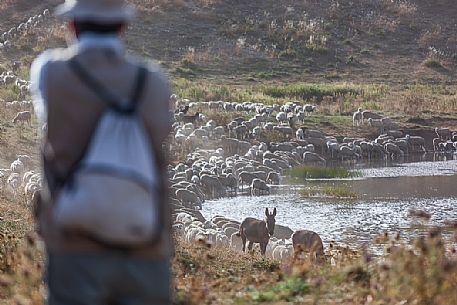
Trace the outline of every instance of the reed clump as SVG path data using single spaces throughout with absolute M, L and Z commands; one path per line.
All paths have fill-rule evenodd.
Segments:
M 314 189 L 308 189 L 301 191 L 301 195 L 305 197 L 321 197 L 327 198 L 350 199 L 354 199 L 358 197 L 356 192 L 347 187 L 341 186 L 328 186 L 330 187 L 326 187 Z
M 295 178 L 310 179 L 322 179 L 343 178 L 352 178 L 361 176 L 360 172 L 346 169 L 341 167 L 330 167 L 308 166 L 304 166 L 300 166 L 295 168 L 290 171 L 290 175 Z

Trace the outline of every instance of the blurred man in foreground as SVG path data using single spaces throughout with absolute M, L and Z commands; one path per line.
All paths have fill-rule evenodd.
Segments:
M 170 287 L 171 278 L 169 260 L 172 251 L 171 216 L 168 203 L 166 171 L 166 158 L 163 153 L 162 145 L 171 128 L 168 102 L 170 94 L 167 78 L 157 67 L 126 57 L 121 35 L 134 14 L 134 9 L 121 0 L 68 0 L 57 8 L 56 14 L 66 20 L 73 40 L 67 49 L 47 50 L 33 62 L 31 74 L 35 110 L 42 123 L 47 125 L 42 154 L 45 183 L 38 199 L 36 215 L 39 231 L 45 242 L 48 256 L 47 281 L 49 290 L 48 305 L 93 305 L 116 304 L 122 305 L 171 304 Z

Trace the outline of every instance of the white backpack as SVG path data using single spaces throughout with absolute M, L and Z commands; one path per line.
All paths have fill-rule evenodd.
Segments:
M 58 194 L 54 210 L 54 218 L 58 225 L 65 229 L 78 230 L 86 233 L 100 242 L 115 246 L 128 247 L 141 246 L 152 242 L 160 235 L 161 221 L 157 190 L 159 183 L 157 169 L 153 150 L 142 121 L 135 110 L 145 81 L 146 69 L 140 68 L 135 87 L 134 96 L 128 108 L 120 108 L 119 103 L 92 78 L 76 61 L 72 60 L 69 67 L 102 99 L 110 105 L 102 115 L 94 132 L 84 155 L 78 163 L 71 176 Z

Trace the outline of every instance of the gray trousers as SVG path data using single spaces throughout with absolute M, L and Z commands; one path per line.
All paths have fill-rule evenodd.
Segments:
M 171 297 L 170 288 L 171 274 L 169 261 L 133 258 L 119 253 L 111 254 L 48 254 L 47 281 L 49 291 L 48 300 L 48 305 L 171 305 Z

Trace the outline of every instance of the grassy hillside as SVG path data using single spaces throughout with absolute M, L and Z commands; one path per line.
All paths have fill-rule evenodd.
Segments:
M 178 69 L 174 72 L 187 76 L 192 75 L 197 78 L 213 78 L 224 77 L 236 83 L 242 81 L 259 81 L 288 78 L 298 81 L 312 81 L 339 80 L 364 83 L 369 82 L 405 85 L 418 82 L 434 83 L 443 81 L 450 82 L 455 74 L 455 33 L 451 25 L 457 9 L 452 1 L 370 1 L 366 0 L 344 1 L 258 1 L 254 2 L 234 1 L 165 1 L 133 1 L 143 9 L 140 20 L 132 26 L 132 36 L 128 40 L 133 49 L 155 57 Z M 195 67 L 182 67 L 189 61 L 193 62 Z M 137 40 L 143 34 L 147 34 L 148 40 Z
M 420 134 L 428 138 L 434 134 L 430 131 L 435 127 L 456 127 L 457 99 L 457 87 L 455 83 L 456 60 L 454 51 L 456 36 L 452 26 L 456 9 L 452 1 L 393 1 L 389 0 L 371 1 L 366 0 L 344 1 L 277 1 L 269 0 L 252 2 L 212 0 L 131 0 L 138 8 L 138 17 L 125 34 L 129 52 L 158 60 L 171 75 L 176 93 L 193 100 L 220 100 L 262 102 L 270 104 L 296 100 L 318 104 L 318 115 L 306 124 L 320 128 L 329 134 L 372 137 L 372 130 L 351 128 L 350 114 L 358 107 L 379 111 L 396 119 L 411 134 Z M 32 32 L 16 39 L 10 49 L 0 51 L 0 72 L 10 68 L 13 61 L 21 62 L 20 77 L 28 79 L 29 67 L 34 57 L 46 48 L 65 46 L 65 31 L 62 23 L 52 19 Z M 36 2 L 22 0 L 7 0 L 0 7 L 0 33 L 47 8 L 51 8 L 63 1 L 51 0 Z M 35 127 L 26 132 L 30 137 L 21 138 L 8 122 L 15 113 L 3 113 L 2 123 L 4 132 L 0 134 L 0 141 L 7 144 L 0 148 L 3 157 L 12 151 L 30 152 L 29 141 L 36 142 Z M 17 93 L 14 87 L 0 88 L 0 98 L 9 101 L 16 99 Z
M 140 54 L 158 59 L 171 69 L 172 75 L 201 79 L 222 78 L 233 82 L 293 79 L 297 81 L 325 81 L 336 80 L 361 83 L 383 83 L 403 85 L 421 82 L 432 84 L 443 82 L 451 84 L 455 73 L 456 42 L 457 37 L 452 24 L 457 10 L 452 0 L 427 1 L 365 0 L 346 1 L 324 0 L 315 1 L 269 0 L 252 2 L 213 0 L 131 0 L 139 9 L 139 16 L 130 28 L 127 38 L 130 50 Z M 37 2 L 20 0 L 5 0 L 0 7 L 0 31 L 6 30 L 45 8 L 51 8 L 63 1 L 51 0 Z

